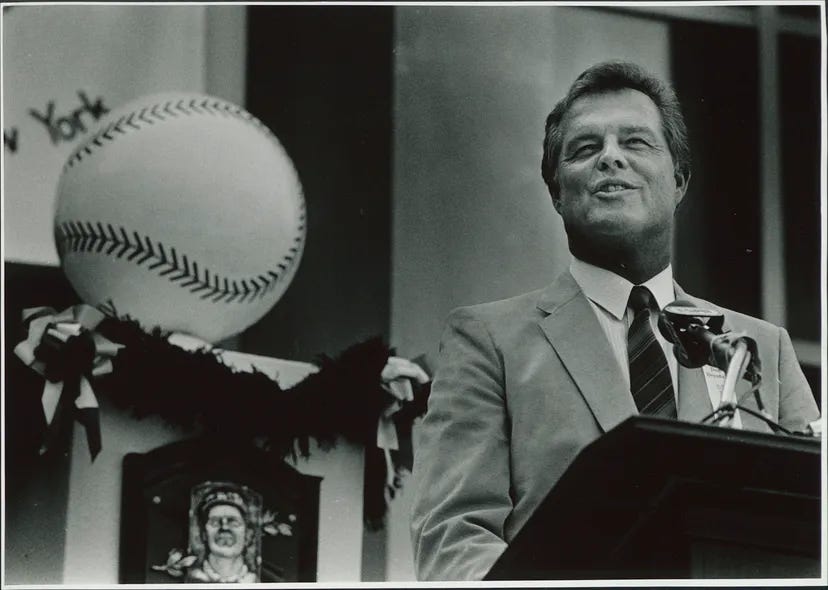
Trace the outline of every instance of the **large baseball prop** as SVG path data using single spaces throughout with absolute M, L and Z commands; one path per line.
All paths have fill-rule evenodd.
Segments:
M 302 254 L 306 230 L 304 197 L 294 165 L 277 139 L 262 123 L 239 106 L 214 97 L 189 93 L 144 96 L 112 112 L 69 158 L 59 180 L 54 236 L 64 271 L 83 301 L 113 315 L 135 319 L 146 329 L 158 327 L 215 342 L 242 331 L 263 316 L 278 300 L 293 279 Z

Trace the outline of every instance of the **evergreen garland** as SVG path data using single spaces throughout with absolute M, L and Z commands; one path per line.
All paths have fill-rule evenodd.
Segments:
M 170 343 L 166 334 L 158 330 L 148 333 L 131 321 L 106 319 L 97 328 L 101 334 L 123 346 L 114 357 L 112 373 L 97 379 L 96 390 L 137 418 L 156 415 L 171 425 L 183 428 L 198 428 L 238 442 L 248 441 L 283 458 L 309 455 L 309 439 L 314 438 L 322 448 L 331 448 L 339 437 L 364 446 L 366 450 L 364 497 L 364 520 L 370 528 L 381 528 L 387 508 L 385 498 L 386 468 L 381 450 L 376 447 L 377 424 L 382 411 L 394 398 L 381 387 L 380 374 L 393 351 L 378 337 L 353 345 L 335 358 L 321 356 L 316 363 L 320 370 L 292 387 L 284 389 L 263 373 L 238 371 L 223 363 L 217 353 L 209 350 L 188 351 Z M 430 385 L 415 386 L 415 401 L 406 402 L 394 418 L 401 436 L 401 451 L 391 453 L 396 472 L 395 487 L 400 488 L 402 471 L 411 467 L 410 432 L 413 421 L 425 412 Z

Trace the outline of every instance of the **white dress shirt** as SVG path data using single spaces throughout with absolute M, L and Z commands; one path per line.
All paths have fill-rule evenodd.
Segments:
M 633 319 L 633 313 L 627 306 L 630 293 L 634 285 L 626 279 L 612 272 L 585 262 L 573 257 L 570 267 L 570 272 L 587 297 L 608 339 L 629 388 L 629 365 L 627 353 L 627 333 Z M 672 268 L 669 264 L 665 269 L 644 283 L 653 295 L 660 310 L 675 300 Z M 674 394 L 678 397 L 678 364 L 672 350 L 672 345 L 663 338 L 657 326 L 658 314 L 652 310 L 650 316 L 651 325 L 657 340 L 664 350 L 673 382 Z

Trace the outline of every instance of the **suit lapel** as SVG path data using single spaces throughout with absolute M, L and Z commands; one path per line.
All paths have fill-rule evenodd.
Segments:
M 616 358 L 604 332 L 589 302 L 569 272 L 566 272 L 541 294 L 538 304 L 539 308 L 549 314 L 538 323 L 580 391 L 602 429 L 607 432 L 628 417 L 637 413 L 632 396 L 625 386 L 623 377 Z

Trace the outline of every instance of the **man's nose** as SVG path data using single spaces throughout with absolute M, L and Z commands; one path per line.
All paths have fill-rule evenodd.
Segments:
M 607 138 L 604 143 L 602 151 L 600 152 L 597 164 L 599 169 L 603 171 L 614 168 L 624 169 L 627 165 L 626 158 L 617 141 L 611 138 Z

